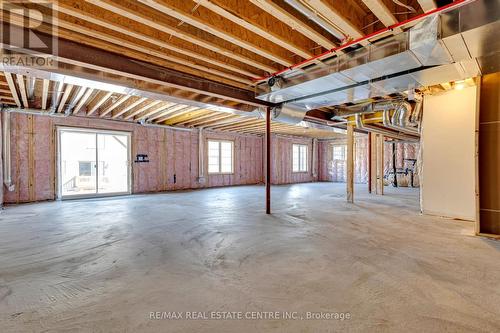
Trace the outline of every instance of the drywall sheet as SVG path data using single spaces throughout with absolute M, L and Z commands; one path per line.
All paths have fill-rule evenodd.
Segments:
M 476 163 L 475 159 L 476 143 L 475 134 L 478 103 L 477 102 L 478 95 L 476 87 L 470 87 L 460 90 L 452 90 L 439 94 L 425 96 L 424 101 L 423 129 L 421 141 L 423 152 L 423 160 L 421 192 L 422 213 L 474 221 L 476 217 L 476 176 L 475 171 Z

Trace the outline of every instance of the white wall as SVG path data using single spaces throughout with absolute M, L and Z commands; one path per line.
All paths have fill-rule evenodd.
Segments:
M 421 200 L 423 214 L 437 215 L 474 221 L 476 217 L 476 177 L 475 172 L 476 164 L 475 159 L 476 145 L 475 141 L 476 117 L 478 106 L 478 97 L 477 87 L 469 87 L 462 90 L 452 90 L 439 94 L 425 97 L 424 104 L 422 143 L 423 152 Z

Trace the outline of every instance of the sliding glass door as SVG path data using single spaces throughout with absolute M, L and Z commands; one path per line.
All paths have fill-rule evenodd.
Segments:
M 62 199 L 69 198 L 125 194 L 130 193 L 130 135 L 125 132 L 110 132 L 94 130 L 66 128 L 58 128 L 59 146 L 59 195 Z

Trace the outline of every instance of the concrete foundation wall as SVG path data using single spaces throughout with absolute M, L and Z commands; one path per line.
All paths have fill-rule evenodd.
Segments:
M 12 113 L 11 132 L 12 176 L 15 189 L 12 193 L 4 189 L 4 203 L 15 203 L 50 200 L 56 199 L 56 127 L 60 126 L 123 131 L 132 132 L 132 156 L 135 160 L 136 154 L 148 154 L 150 163 L 132 163 L 132 193 L 138 193 L 220 186 L 250 184 L 257 184 L 263 182 L 263 138 L 258 136 L 205 132 L 204 139 L 221 139 L 234 141 L 234 173 L 230 175 L 207 175 L 207 166 L 205 157 L 205 184 L 198 183 L 198 131 L 189 132 L 169 129 L 149 127 L 106 120 L 73 117 L 59 118 L 18 114 Z

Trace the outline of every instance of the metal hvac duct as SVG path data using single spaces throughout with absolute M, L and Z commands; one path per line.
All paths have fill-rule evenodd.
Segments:
M 280 82 L 281 89 L 271 89 L 267 83 L 260 83 L 256 89 L 256 98 L 275 103 L 288 103 L 307 109 L 311 109 L 348 103 L 358 103 L 367 99 L 405 91 L 420 87 L 464 79 L 500 70 L 500 40 L 496 34 L 500 29 L 500 0 L 477 0 L 446 12 L 430 16 L 406 32 L 393 36 L 332 59 L 326 66 L 299 74 L 292 72 L 281 77 Z
M 284 123 L 292 124 L 295 125 L 303 121 L 308 110 L 307 109 L 292 105 L 283 104 L 283 105 L 276 107 L 272 109 L 272 116 L 273 120 Z

